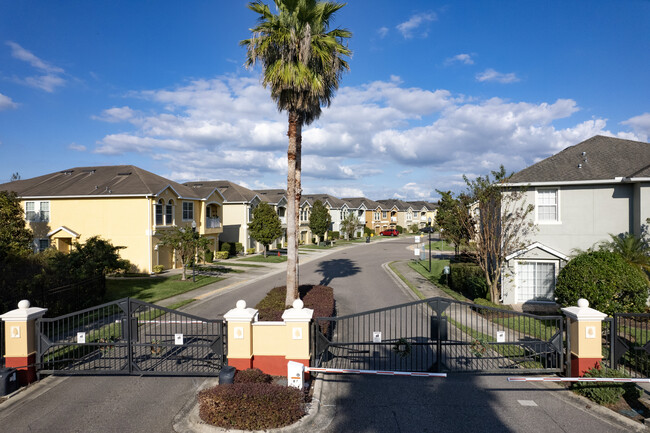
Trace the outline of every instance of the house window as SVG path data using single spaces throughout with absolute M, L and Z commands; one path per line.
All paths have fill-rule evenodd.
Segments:
M 163 210 L 164 202 L 161 198 L 155 206 L 155 224 L 158 226 L 163 225 Z
M 522 261 L 518 263 L 517 276 L 518 280 L 517 287 L 517 302 L 522 302 L 539 300 L 544 301 L 549 301 L 553 300 L 555 285 L 555 263 Z
M 36 238 L 38 239 L 34 239 L 33 245 L 35 253 L 44 251 L 45 250 L 50 247 L 50 243 L 48 238 L 44 238 L 40 239 Z
M 192 202 L 183 202 L 182 205 L 182 219 L 185 220 L 193 220 L 194 218 L 193 212 L 194 208 L 194 203 Z
M 173 223 L 173 208 L 174 204 L 172 200 L 169 200 L 166 206 L 165 211 L 165 224 L 168 225 L 172 225 Z
M 537 222 L 555 222 L 559 221 L 558 202 L 558 189 L 544 189 L 542 190 L 537 190 L 537 207 Z
M 382 219 L 388 218 L 387 217 L 387 211 L 382 211 Z
M 377 221 L 380 220 L 380 212 L 373 212 L 373 219 Z
M 50 216 L 49 201 L 29 201 L 25 203 L 25 207 L 26 221 L 31 222 L 49 222 Z

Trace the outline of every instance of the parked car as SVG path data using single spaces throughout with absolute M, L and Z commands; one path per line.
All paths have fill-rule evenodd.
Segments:
M 399 234 L 399 232 L 395 229 L 389 229 L 381 232 L 380 233 L 381 236 L 398 236 Z
M 420 228 L 419 231 L 423 233 L 434 233 L 435 231 L 434 227 L 432 226 L 425 226 L 427 227 Z

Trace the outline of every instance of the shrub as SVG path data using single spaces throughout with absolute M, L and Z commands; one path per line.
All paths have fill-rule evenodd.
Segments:
M 234 245 L 234 255 L 242 253 L 244 251 L 244 247 L 242 243 L 238 242 L 237 241 Z
M 301 285 L 299 288 L 299 295 L 303 302 L 305 308 L 309 308 L 314 310 L 314 317 L 332 317 L 335 312 L 335 304 L 333 290 L 331 287 L 320 285 Z M 266 295 L 255 307 L 259 312 L 259 319 L 269 321 L 280 321 L 282 315 L 285 310 L 286 286 L 281 286 L 271 289 Z M 328 323 L 320 325 L 323 333 L 327 332 Z
M 399 225 L 396 225 L 395 229 L 401 234 L 405 231 L 403 227 Z
M 371 236 L 369 235 L 374 234 L 374 231 L 366 226 L 363 227 L 364 236 Z
M 558 303 L 563 306 L 576 305 L 578 298 L 584 298 L 588 300 L 591 307 L 612 316 L 615 312 L 643 312 L 648 294 L 647 281 L 640 270 L 636 267 L 628 263 L 618 254 L 607 251 L 597 251 L 581 254 L 574 258 L 560 271 L 555 292 Z
M 228 259 L 229 257 L 229 252 L 227 251 L 217 251 L 219 252 L 215 252 L 214 255 L 216 259 Z
M 617 403 L 621 397 L 626 394 L 638 398 L 640 395 L 639 391 L 633 383 L 587 382 L 577 382 L 570 388 L 575 392 L 580 395 L 584 396 L 601 405 L 609 405 Z M 604 368 L 597 364 L 597 366 L 585 372 L 584 377 L 605 378 L 625 378 L 629 376 L 624 373 L 614 369 Z
M 255 248 L 249 248 L 246 250 L 247 254 L 255 254 L 256 250 L 255 252 Z
M 474 263 L 450 263 L 449 284 L 450 288 L 455 291 L 462 294 L 470 299 L 481 298 L 487 298 L 489 295 L 487 284 L 482 269 Z M 440 278 L 445 278 L 444 273 Z
M 210 250 L 206 250 L 205 252 L 204 259 L 206 263 L 210 263 L 213 262 L 214 258 L 214 253 Z
M 271 383 L 273 379 L 272 376 L 269 375 L 256 368 L 249 368 L 249 369 L 237 371 L 237 372 L 234 378 L 234 383 Z
M 417 233 L 419 231 L 419 227 L 418 224 L 413 224 L 409 226 L 409 231 L 410 229 L 411 233 Z
M 237 383 L 233 384 L 221 385 L 200 392 L 198 396 L 200 418 L 206 423 L 228 429 L 259 430 L 282 427 L 298 421 L 305 413 L 305 406 L 303 392 L 296 388 L 287 387 L 269 383 Z
M 155 274 L 159 274 L 163 272 L 164 268 L 164 266 L 162 265 L 155 265 L 153 268 L 153 270 Z
M 335 240 L 340 238 L 340 232 L 338 231 L 330 231 L 328 234 L 328 238 L 331 240 Z
M 220 251 L 224 252 L 222 251 L 230 252 L 231 248 L 231 244 L 227 242 L 222 242 L 224 243 L 221 243 Z

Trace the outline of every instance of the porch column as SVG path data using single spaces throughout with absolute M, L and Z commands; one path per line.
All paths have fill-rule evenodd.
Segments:
M 577 301 L 578 306 L 562 308 L 562 310 L 569 319 L 569 325 L 567 330 L 570 334 L 571 370 L 571 376 L 576 377 L 583 376 L 586 371 L 596 366 L 597 363 L 602 360 L 602 321 L 607 315 L 589 307 L 589 303 L 586 299 L 582 298 Z
M 0 315 L 0 319 L 5 322 L 5 363 L 7 368 L 16 368 L 18 375 L 18 384 L 25 385 L 36 381 L 36 369 L 37 333 L 35 324 L 36 320 L 40 318 L 47 312 L 47 308 L 30 307 L 30 301 L 23 300 L 18 303 L 18 309 Z
M 308 367 L 311 359 L 310 346 L 311 337 L 310 334 L 310 325 L 313 315 L 313 309 L 304 308 L 304 304 L 302 300 L 298 299 L 293 302 L 293 308 L 285 310 L 282 316 L 286 329 L 286 352 L 285 357 L 287 362 L 292 361 L 301 363 Z
M 258 315 L 258 310 L 251 308 L 247 308 L 245 300 L 239 300 L 236 305 L 236 308 L 227 312 L 224 317 L 228 325 L 228 364 L 240 370 L 244 370 L 253 367 L 253 342 L 252 325 Z

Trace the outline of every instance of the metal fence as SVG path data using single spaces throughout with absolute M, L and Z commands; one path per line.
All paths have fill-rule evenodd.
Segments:
M 624 314 L 615 314 L 613 320 L 612 342 L 611 346 L 613 350 L 612 364 L 614 368 L 623 369 L 626 373 L 632 377 L 650 377 L 650 314 L 640 314 L 626 313 Z
M 4 368 L 5 366 L 5 361 L 4 357 L 5 351 L 5 322 L 1 320 L 0 321 L 0 368 Z
M 500 372 L 511 370 L 533 372 L 564 372 L 564 316 L 541 316 L 504 310 L 440 298 L 433 298 L 337 318 L 316 318 L 313 347 L 315 365 L 336 368 L 347 368 L 377 370 L 412 371 Z M 328 332 L 315 332 L 324 325 L 328 325 Z
M 602 326 L 601 340 L 602 346 L 602 359 L 601 363 L 604 367 L 613 368 L 612 366 L 615 364 L 614 357 L 614 353 L 612 349 L 612 340 L 614 324 L 614 318 L 608 317 L 602 320 Z

